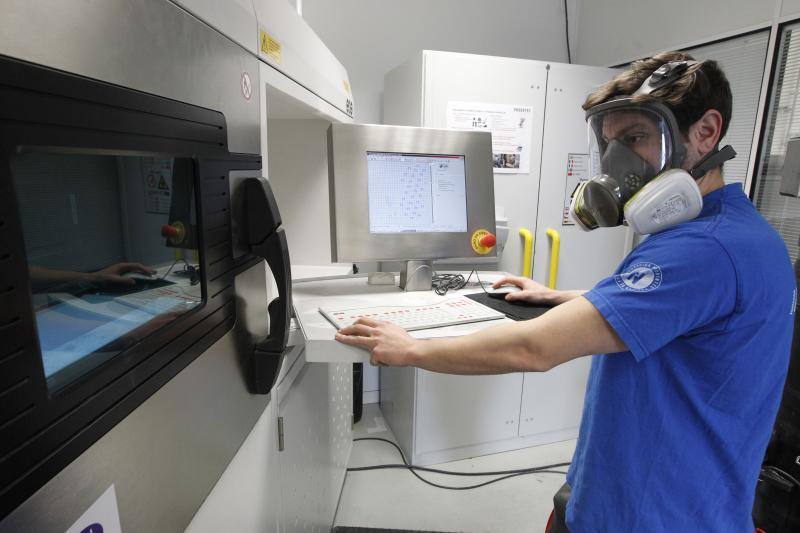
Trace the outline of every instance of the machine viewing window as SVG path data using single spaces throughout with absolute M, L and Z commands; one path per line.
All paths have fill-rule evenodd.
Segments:
M 467 232 L 466 172 L 464 155 L 435 155 L 377 152 L 367 152 L 369 211 L 369 232 L 376 234 L 451 232 Z
M 106 154 L 24 150 L 11 157 L 11 171 L 18 200 L 40 349 L 49 390 L 54 391 L 92 370 L 203 302 L 203 281 L 199 267 L 193 160 L 162 155 L 144 156 L 118 156 Z

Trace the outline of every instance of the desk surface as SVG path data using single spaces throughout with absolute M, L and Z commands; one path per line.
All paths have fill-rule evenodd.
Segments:
M 304 281 L 293 285 L 293 300 L 297 321 L 306 343 L 306 360 L 310 362 L 369 362 L 369 353 L 365 350 L 337 342 L 334 337 L 336 330 L 333 326 L 319 311 L 319 307 L 334 308 L 356 308 L 360 307 L 401 305 L 405 306 L 428 305 L 441 302 L 445 299 L 481 291 L 480 287 L 476 285 L 457 291 L 451 291 L 445 296 L 440 296 L 431 291 L 404 292 L 396 285 L 368 285 L 366 277 L 349 277 L 341 279 L 331 279 L 316 281 Z M 416 338 L 433 338 L 465 335 L 489 327 L 511 322 L 508 318 L 488 321 L 415 331 L 409 333 Z M 494 281 L 504 274 L 500 273 L 483 273 L 479 276 L 484 283 Z

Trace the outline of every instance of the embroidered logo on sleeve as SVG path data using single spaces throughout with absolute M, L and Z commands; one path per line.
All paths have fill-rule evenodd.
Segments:
M 660 267 L 653 263 L 644 262 L 631 265 L 627 271 L 623 273 L 615 275 L 614 278 L 617 284 L 621 289 L 636 292 L 649 292 L 659 287 L 662 281 L 662 272 Z

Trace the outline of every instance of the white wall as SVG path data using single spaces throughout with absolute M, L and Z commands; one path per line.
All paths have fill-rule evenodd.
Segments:
M 569 32 L 573 40 L 573 55 L 575 62 L 592 65 L 611 65 L 646 56 L 659 51 L 684 47 L 690 44 L 698 43 L 760 25 L 771 24 L 780 0 L 671 0 L 667 2 L 660 0 L 602 0 L 579 0 L 576 24 L 580 26 L 580 32 Z M 781 16 L 800 15 L 800 0 L 782 0 Z
M 355 101 L 355 121 L 366 123 L 382 123 L 383 74 L 410 58 L 415 51 L 428 49 L 566 62 L 566 51 L 563 0 L 337 0 L 303 0 L 303 17 L 348 70 Z M 572 37 L 572 22 L 575 0 L 569 0 Z

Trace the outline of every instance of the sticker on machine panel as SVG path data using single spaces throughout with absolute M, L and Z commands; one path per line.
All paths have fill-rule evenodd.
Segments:
M 168 214 L 170 210 L 171 200 L 171 186 L 173 170 L 173 160 L 170 158 L 146 157 L 142 161 L 142 174 L 144 178 L 145 210 L 148 213 L 159 214 Z
M 251 99 L 253 87 L 252 86 L 252 81 L 248 72 L 243 72 L 240 81 L 241 91 L 244 98 L 249 101 Z
M 84 513 L 65 533 L 121 533 L 121 528 L 114 484 L 112 484 Z
M 267 57 L 277 64 L 281 64 L 282 56 L 282 46 L 280 42 L 274 38 L 263 29 L 260 32 L 260 49 L 262 53 L 266 54 Z
M 615 281 L 620 289 L 636 292 L 649 292 L 659 287 L 662 281 L 662 273 L 661 269 L 658 265 L 647 262 L 632 264 L 627 271 L 614 276 Z
M 567 226 L 576 225 L 570 216 L 570 206 L 573 194 L 579 184 L 590 179 L 589 154 L 573 153 L 569 153 L 567 162 L 562 221 L 562 226 Z

